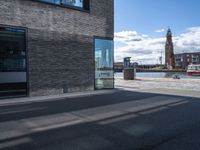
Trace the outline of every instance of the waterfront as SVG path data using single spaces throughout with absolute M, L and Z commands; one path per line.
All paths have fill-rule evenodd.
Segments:
M 181 73 L 165 72 L 138 72 L 140 73 L 136 73 L 136 77 L 152 78 L 173 78 L 174 75 L 177 74 L 181 77 L 179 78 L 183 78 L 196 79 L 200 79 L 200 76 L 190 76 L 185 73 Z M 123 77 L 123 73 L 122 72 L 118 72 L 116 73 L 115 74 L 115 78 L 121 78 Z

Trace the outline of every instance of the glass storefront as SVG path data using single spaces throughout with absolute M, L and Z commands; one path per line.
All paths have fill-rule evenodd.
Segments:
M 98 89 L 105 89 L 114 88 L 114 76 L 113 65 L 114 61 L 113 50 L 113 40 L 103 39 L 99 38 L 95 38 L 95 88 Z
M 8 27 L 0 26 L 0 98 L 3 98 L 9 96 L 25 96 L 27 93 L 27 88 L 26 69 L 26 44 L 25 33 L 26 33 L 24 29 L 20 29 Z

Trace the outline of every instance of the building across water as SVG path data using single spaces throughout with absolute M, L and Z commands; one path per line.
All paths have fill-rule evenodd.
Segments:
M 2 0 L 0 3 L 0 98 L 4 98 L 8 96 L 31 96 L 55 94 L 60 94 L 70 92 L 83 91 L 107 88 L 114 88 L 113 61 L 113 48 L 114 26 L 114 0 L 28 0 Z
M 188 65 L 195 64 L 200 64 L 200 52 L 197 52 L 193 53 L 187 53 L 175 54 L 175 64 L 176 68 L 187 69 Z

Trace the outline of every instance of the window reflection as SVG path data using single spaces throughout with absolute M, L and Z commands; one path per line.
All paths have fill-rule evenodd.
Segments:
M 96 68 L 95 79 L 95 85 L 96 89 L 113 88 L 114 84 L 113 85 L 114 80 L 113 69 L 113 42 L 112 40 L 100 39 L 95 39 L 95 64 Z
M 79 7 L 83 7 L 83 0 L 62 0 L 62 3 L 66 5 L 69 5 Z
M 40 0 L 42 1 L 55 4 L 60 4 L 60 0 Z
M 25 95 L 26 93 L 26 51 L 25 34 L 25 30 L 7 27 L 1 27 L 0 25 L 0 98 L 7 95 L 9 96 L 13 94 L 16 95 L 20 94 L 21 95 Z
M 25 71 L 26 68 L 25 63 L 25 52 L 24 35 L 25 33 L 21 30 L 16 30 L 8 28 L 2 28 L 2 30 L 0 32 L 0 70 L 1 72 L 10 71 Z
M 65 5 L 79 7 L 83 8 L 83 1 L 85 0 L 38 0 L 41 1 L 49 3 L 61 5 Z

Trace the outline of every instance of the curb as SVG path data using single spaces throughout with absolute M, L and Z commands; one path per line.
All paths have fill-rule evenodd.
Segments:
M 111 89 L 113 90 L 109 90 L 93 91 L 85 92 L 69 93 L 57 95 L 44 96 L 28 97 L 16 98 L 8 99 L 4 99 L 0 100 L 0 106 L 6 106 L 15 105 L 26 104 L 38 102 L 46 102 L 51 101 L 62 100 L 68 98 L 74 98 L 85 97 L 97 95 L 108 94 L 112 93 L 116 91 L 115 89 Z

